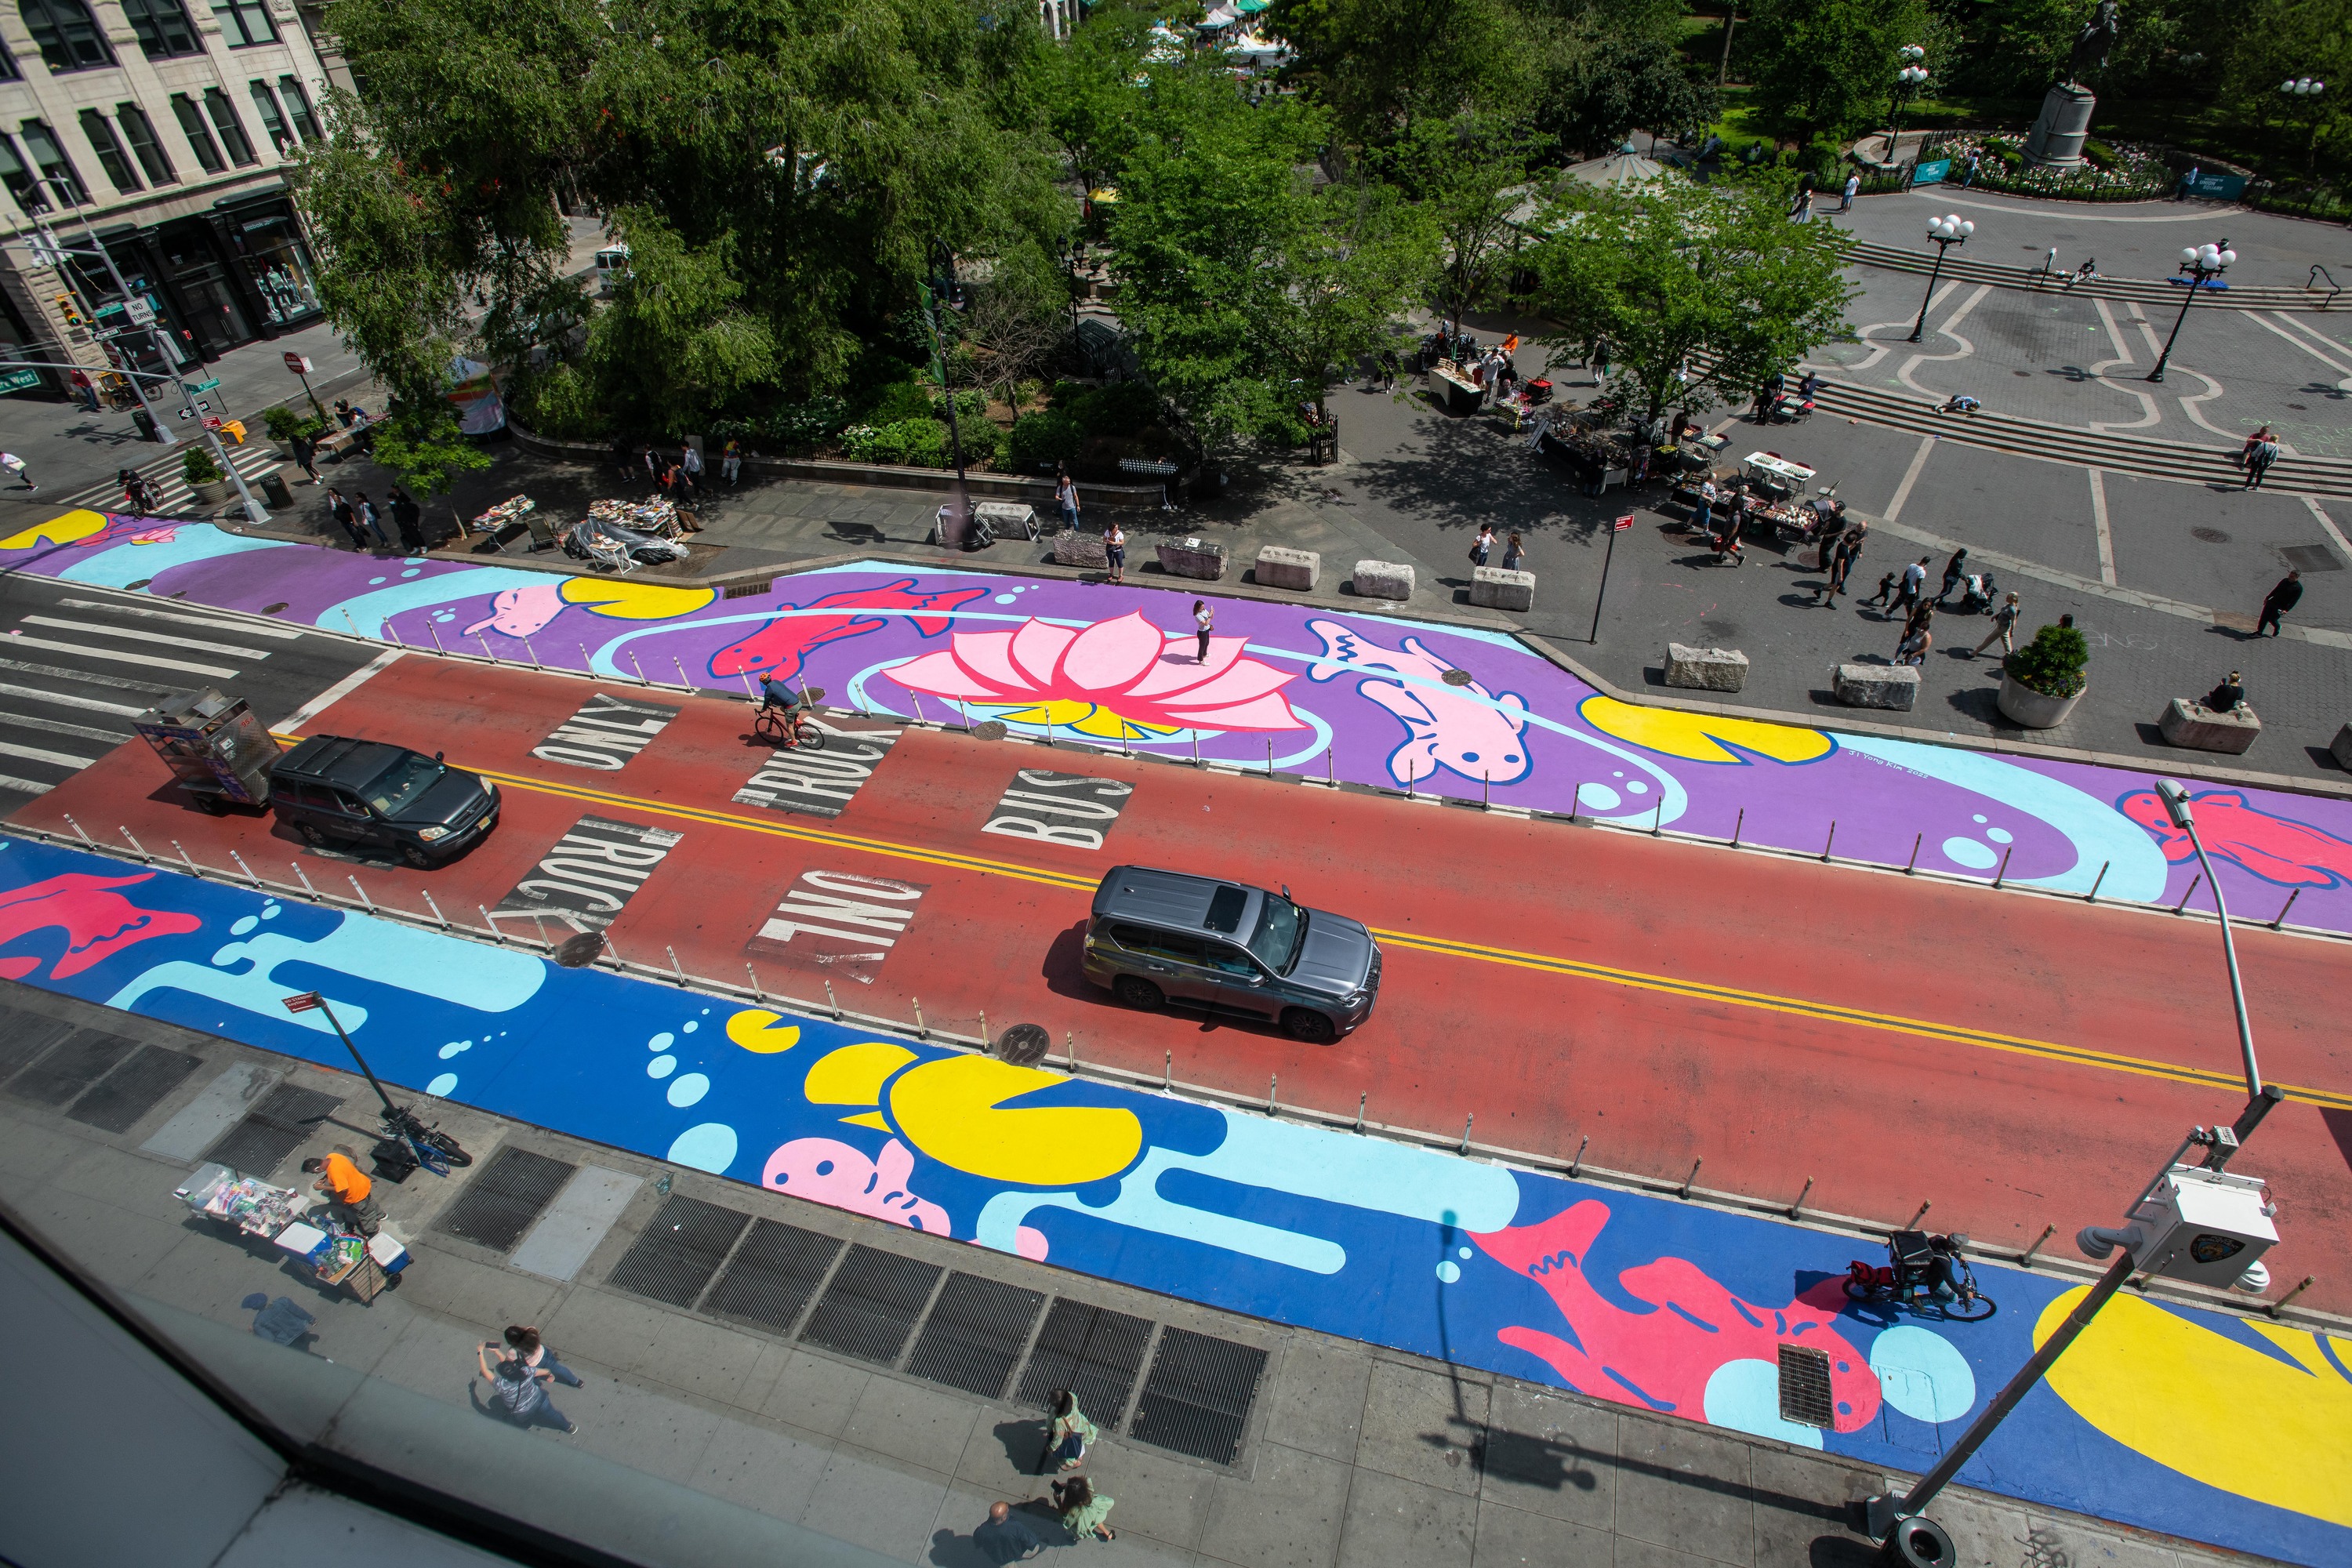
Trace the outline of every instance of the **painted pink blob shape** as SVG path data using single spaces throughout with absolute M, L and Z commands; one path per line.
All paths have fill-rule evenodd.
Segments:
M 565 607 L 560 582 L 506 590 L 495 597 L 491 615 L 464 628 L 463 636 L 474 636 L 488 628 L 511 637 L 528 637 L 544 629 Z
M 1047 1256 L 1048 1247 L 1047 1239 L 1043 1233 L 1030 1226 L 1023 1226 L 1017 1228 L 1015 1237 L 1016 1250 L 1021 1257 L 1033 1261 L 1045 1261 Z
M 782 1144 L 768 1157 L 761 1184 L 790 1194 L 941 1237 L 953 1234 L 949 1215 L 940 1205 L 917 1196 L 908 1187 L 915 1160 L 910 1151 L 894 1137 L 873 1160 L 845 1142 L 823 1138 L 803 1138 Z
M 1467 779 L 1496 785 L 1513 784 L 1528 775 L 1532 764 L 1525 736 L 1528 718 L 1523 698 L 1507 691 L 1496 697 L 1475 680 L 1459 689 L 1443 682 L 1450 665 L 1413 637 L 1405 637 L 1400 648 L 1389 648 L 1337 622 L 1317 619 L 1307 626 L 1324 643 L 1324 657 L 1309 671 L 1311 680 L 1322 683 L 1349 674 L 1395 675 L 1406 679 L 1365 679 L 1359 683 L 1359 694 L 1392 713 L 1406 729 L 1407 738 L 1388 758 L 1388 770 L 1398 784 L 1426 780 L 1442 766 Z
M 137 531 L 130 535 L 130 542 L 135 545 L 172 542 L 176 539 L 177 525 L 163 525 Z

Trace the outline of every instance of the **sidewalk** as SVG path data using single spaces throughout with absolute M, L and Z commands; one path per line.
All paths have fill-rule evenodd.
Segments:
M 1212 1310 L 698 1174 L 440 1102 L 434 1110 L 478 1159 L 445 1184 L 425 1174 L 378 1193 L 415 1259 L 399 1288 L 367 1306 L 320 1290 L 275 1254 L 191 1216 L 170 1195 L 205 1142 L 277 1081 L 342 1102 L 334 1115 L 359 1121 L 370 1091 L 355 1078 L 7 983 L 0 991 L 15 1038 L 52 1020 L 105 1031 L 189 1062 L 184 1081 L 100 1131 L 89 1099 L 28 1105 L 22 1083 L 0 1105 L 0 1201 L 136 1306 L 174 1309 L 244 1331 L 247 1294 L 288 1295 L 318 1318 L 312 1353 L 442 1403 L 458 1422 L 494 1419 L 467 1407 L 472 1346 L 512 1321 L 535 1322 L 587 1387 L 554 1393 L 582 1435 L 514 1434 L 511 1441 L 562 1445 L 918 1564 L 980 1568 L 969 1535 L 992 1499 L 1034 1499 L 1041 1415 L 1020 1398 L 963 1393 L 908 1369 L 935 1337 L 910 1311 L 862 1356 L 811 1344 L 842 1336 L 801 1303 L 717 1298 L 695 1310 L 654 1299 L 699 1300 L 718 1258 L 682 1277 L 642 1268 L 665 1220 L 716 1209 L 793 1227 L 876 1272 L 940 1270 L 1057 1300 L 1034 1344 L 1026 1331 L 993 1373 L 993 1386 L 1021 1391 L 1048 1354 L 1054 1314 L 1103 1309 L 1159 1328 L 1151 1351 L 1137 1338 L 1120 1366 L 1095 1365 L 1087 1405 L 1105 1431 L 1087 1469 L 1117 1502 L 1115 1557 L 1265 1568 L 1556 1567 L 1862 1568 L 1874 1553 L 1850 1527 L 1853 1504 L 1889 1477 L 1833 1458 L 1282 1325 Z M 2179 1568 L 2230 1560 L 2204 1549 L 1954 1489 L 1934 1509 L 1969 1563 Z M 1181 1333 L 1265 1354 L 1259 1378 L 1175 1398 L 1160 1370 Z M 509 1150 L 580 1169 L 565 1196 L 484 1205 L 485 1179 Z M 436 1478 L 477 1485 L 480 1500 L 561 1532 L 570 1521 L 494 1475 Z M 323 1125 L 279 1138 L 278 1180 L 349 1132 Z M 1203 1460 L 1145 1440 L 1141 1428 L 1199 1451 L 1202 1433 L 1232 1435 L 1231 1463 Z M 565 1212 L 582 1181 L 617 1196 L 587 1220 Z M 300 1410 L 304 1427 L 336 1444 L 336 1409 Z

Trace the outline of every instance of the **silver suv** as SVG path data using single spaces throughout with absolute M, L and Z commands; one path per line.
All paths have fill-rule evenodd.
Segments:
M 1375 1004 L 1382 957 L 1368 929 L 1359 921 L 1293 903 L 1286 888 L 1278 894 L 1232 882 L 1166 870 L 1121 866 L 1106 874 L 1094 898 L 1084 952 L 1084 974 L 1130 1005 L 1150 1011 L 1171 1004 L 1272 1019 L 1295 1039 L 1327 1043 L 1363 1023 Z

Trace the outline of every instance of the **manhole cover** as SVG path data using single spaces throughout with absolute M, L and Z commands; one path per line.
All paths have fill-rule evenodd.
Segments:
M 284 610 L 287 606 L 287 602 L 278 602 L 264 607 L 263 614 L 269 615 L 275 615 Z
M 1465 687 L 1472 684 L 1474 679 L 1470 672 L 1460 668 L 1449 668 L 1444 672 L 1442 679 L 1448 685 L 1458 687 Z
M 994 1054 L 1003 1060 L 1018 1065 L 1034 1065 L 1043 1060 L 1050 1047 L 1050 1035 L 1043 1026 L 1025 1023 L 1011 1026 L 1001 1034 L 994 1045 Z
M 1007 726 L 1002 721 L 989 720 L 972 727 L 970 733 L 983 740 L 995 741 L 1003 739 L 1007 733 Z
M 2229 542 L 2230 535 L 2222 531 L 2208 527 L 2197 527 L 2190 530 L 2192 536 L 2201 542 L 2211 543 L 2224 543 Z
M 804 684 L 802 689 L 804 697 L 808 704 L 813 705 L 822 702 L 827 695 L 827 689 L 821 687 L 808 686 Z
M 602 949 L 603 938 L 598 932 L 580 932 L 567 939 L 556 947 L 553 953 L 554 961 L 561 966 L 571 968 L 583 967 L 593 962 Z

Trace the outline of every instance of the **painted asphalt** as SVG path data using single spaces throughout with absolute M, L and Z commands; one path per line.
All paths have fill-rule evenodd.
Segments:
M 2015 1269 L 1980 1271 L 2000 1312 L 1978 1324 L 1853 1306 L 1841 1293 L 1852 1242 L 1791 1226 L 1010 1065 L 591 970 L 565 971 L 532 955 L 24 840 L 0 841 L 0 974 L 328 1066 L 348 1065 L 316 1013 L 287 1014 L 284 994 L 322 989 L 384 1079 L 412 1090 L 1109 1279 L 1916 1471 L 1927 1466 L 2081 1289 Z M 2342 1341 L 2125 1297 L 2117 1300 L 1961 1475 L 1990 1490 L 2288 1561 L 2331 1564 L 2352 1553 L 2352 1384 Z M 1788 1346 L 1824 1353 L 1833 1411 L 1829 1430 L 1784 1422 L 1777 1409 L 1778 1358 Z

